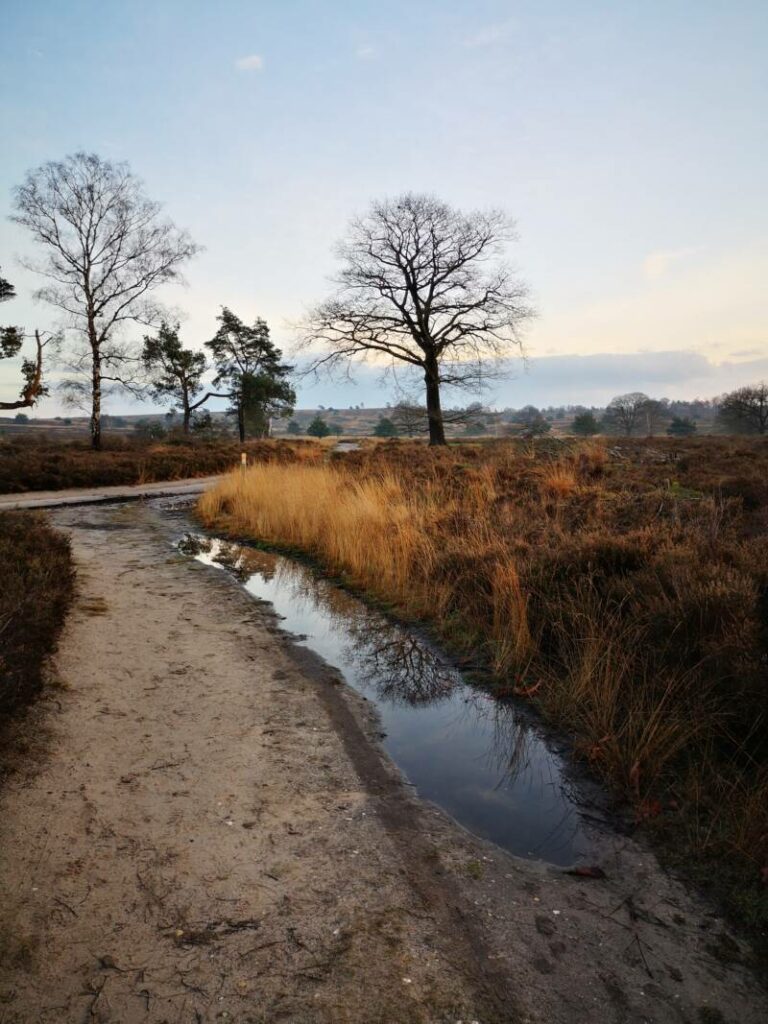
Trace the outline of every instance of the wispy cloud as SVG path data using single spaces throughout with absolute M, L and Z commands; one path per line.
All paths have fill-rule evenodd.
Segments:
M 467 37 L 464 41 L 465 46 L 471 48 L 484 47 L 492 45 L 507 37 L 510 33 L 514 26 L 514 22 L 508 19 L 507 21 L 494 24 L 485 27 Z
M 376 55 L 376 50 L 371 44 L 362 44 L 357 47 L 355 54 L 358 59 L 364 61 L 372 60 Z
M 235 66 L 237 70 L 246 72 L 255 71 L 262 71 L 264 66 L 263 56 L 256 54 L 253 54 L 238 58 L 235 62 Z
M 646 277 L 650 279 L 657 279 L 661 277 L 675 264 L 698 251 L 697 247 L 686 247 L 675 250 L 655 251 L 650 253 L 644 260 L 643 267 Z

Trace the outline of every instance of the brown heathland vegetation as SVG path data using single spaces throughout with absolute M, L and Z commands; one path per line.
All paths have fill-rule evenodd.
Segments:
M 95 452 L 86 441 L 59 442 L 33 438 L 0 440 L 0 494 L 85 487 L 140 484 L 205 476 L 227 471 L 239 461 L 241 451 L 262 462 L 322 458 L 322 448 L 310 441 L 248 441 L 244 443 L 228 440 L 192 443 L 185 441 L 157 443 L 106 437 L 103 450 Z
M 30 700 L 40 689 L 45 660 L 55 646 L 73 595 L 74 573 L 68 538 L 53 529 L 39 516 L 27 513 L 0 513 L 0 564 L 2 568 L 2 586 L 0 590 L 0 715 Z
M 391 605 L 401 615 L 429 622 L 445 644 L 469 665 L 489 669 L 496 685 L 526 698 L 573 736 L 575 753 L 633 803 L 635 817 L 661 838 L 668 857 L 727 897 L 738 918 L 759 930 L 768 922 L 768 744 L 766 722 L 768 656 L 768 445 L 764 440 L 706 439 L 685 441 L 467 444 L 439 451 L 400 441 L 336 456 L 324 465 L 261 464 L 229 477 L 199 500 L 200 516 L 207 525 L 308 554 L 349 584 Z

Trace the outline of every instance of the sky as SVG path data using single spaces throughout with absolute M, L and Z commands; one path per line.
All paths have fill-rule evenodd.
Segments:
M 518 236 L 507 255 L 529 286 L 538 316 L 525 335 L 528 360 L 484 398 L 498 407 L 571 403 L 600 404 L 628 389 L 674 398 L 706 397 L 768 377 L 768 60 L 768 5 L 762 0 L 536 0 L 532 2 L 429 0 L 66 0 L 2 0 L 0 32 L 0 264 L 20 296 L 0 308 L 0 322 L 49 327 L 56 313 L 31 299 L 37 281 L 15 261 L 34 252 L 22 229 L 8 222 L 13 188 L 30 168 L 80 149 L 128 162 L 167 214 L 205 249 L 185 270 L 186 285 L 164 289 L 160 296 L 183 313 L 182 338 L 194 348 L 212 336 L 221 304 L 248 320 L 265 317 L 278 344 L 289 349 L 302 313 L 327 295 L 336 264 L 332 245 L 372 199 L 409 191 L 430 192 L 461 208 L 503 207 L 516 221 Z M 298 406 L 384 405 L 394 389 L 363 372 L 357 385 L 300 384 Z M 0 397 L 17 392 L 17 367 L 0 362 Z M 137 412 L 143 407 L 113 397 L 110 412 Z M 63 411 L 55 394 L 38 407 L 41 415 Z

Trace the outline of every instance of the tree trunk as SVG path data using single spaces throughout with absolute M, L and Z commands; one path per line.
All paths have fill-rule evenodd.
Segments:
M 239 435 L 239 439 L 241 443 L 245 441 L 246 434 L 245 429 L 245 419 L 243 403 L 238 401 L 237 410 L 238 425 Z
M 91 443 L 93 450 L 101 451 L 101 362 L 98 350 L 94 348 L 93 353 L 92 376 L 92 410 L 90 424 Z
M 186 437 L 190 434 L 191 412 L 190 404 L 187 396 L 183 396 L 183 432 Z
M 101 450 L 101 341 L 97 332 L 95 319 L 91 299 L 89 279 L 86 277 L 84 284 L 88 306 L 87 311 L 87 333 L 92 355 L 92 409 L 90 423 L 91 444 L 93 449 L 97 451 Z
M 429 431 L 429 445 L 446 445 L 446 440 L 440 400 L 439 379 L 439 372 L 437 361 L 432 358 L 425 363 L 426 402 L 427 408 Z
M 39 330 L 35 330 L 36 350 L 36 358 L 33 375 L 29 379 L 22 391 L 20 399 L 12 402 L 0 402 L 0 410 L 12 410 L 33 407 L 43 390 L 42 377 L 42 353 L 43 345 Z

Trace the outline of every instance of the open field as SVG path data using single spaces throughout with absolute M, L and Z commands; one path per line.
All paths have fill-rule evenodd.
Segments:
M 328 465 L 256 465 L 245 475 L 233 475 L 202 497 L 198 510 L 205 524 L 308 554 L 345 581 L 393 607 L 401 615 L 425 621 L 468 664 L 491 672 L 496 685 L 525 697 L 573 736 L 575 752 L 632 804 L 636 818 L 661 840 L 667 857 L 728 901 L 735 916 L 759 939 L 768 924 L 768 744 L 766 722 L 768 640 L 768 443 L 728 438 L 681 441 L 462 445 L 437 451 L 400 441 L 334 456 Z
M 0 494 L 71 488 L 138 484 L 213 475 L 227 470 L 239 462 L 241 451 L 262 462 L 314 459 L 322 456 L 323 448 L 311 441 L 247 441 L 243 444 L 233 440 L 199 443 L 152 443 L 114 439 L 107 443 L 104 451 L 94 452 L 86 441 L 63 443 L 25 438 L 11 441 L 0 440 Z

